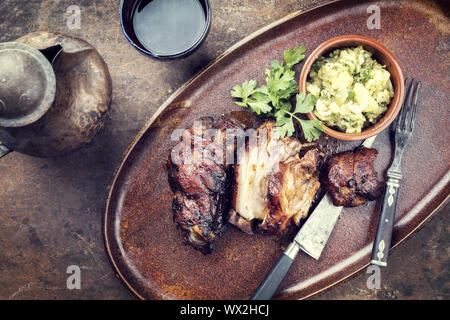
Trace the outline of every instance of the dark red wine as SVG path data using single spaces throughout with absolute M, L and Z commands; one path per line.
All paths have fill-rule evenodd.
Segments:
M 148 50 L 158 55 L 170 55 L 183 52 L 191 48 L 201 37 L 205 29 L 206 20 L 204 11 L 202 6 L 198 0 L 141 0 L 137 5 L 133 17 L 133 25 L 134 31 L 141 44 Z

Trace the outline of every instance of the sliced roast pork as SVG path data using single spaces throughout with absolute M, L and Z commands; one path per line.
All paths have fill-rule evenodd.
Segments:
M 319 169 L 323 156 L 316 148 L 310 149 L 300 158 L 300 151 L 305 147 L 311 147 L 311 144 L 303 144 L 295 137 L 276 138 L 276 126 L 274 122 L 270 121 L 260 126 L 249 138 L 242 152 L 238 152 L 233 187 L 231 205 L 228 221 L 249 234 L 257 232 L 268 234 L 282 235 L 293 221 L 297 226 L 301 219 L 306 217 L 316 193 L 320 186 L 319 179 Z

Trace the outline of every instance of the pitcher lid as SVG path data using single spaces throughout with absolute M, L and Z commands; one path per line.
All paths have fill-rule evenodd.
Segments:
M 52 104 L 55 96 L 56 88 L 56 80 L 51 64 L 41 52 L 25 44 L 14 42 L 8 42 L 6 43 L 0 43 L 0 126 L 5 127 L 19 127 L 27 125 L 36 121 L 42 117 L 48 110 Z

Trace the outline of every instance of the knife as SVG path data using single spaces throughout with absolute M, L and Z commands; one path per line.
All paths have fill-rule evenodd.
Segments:
M 270 300 L 285 277 L 289 270 L 300 249 L 318 261 L 340 214 L 343 208 L 342 206 L 334 206 L 330 194 L 327 192 L 310 216 L 306 221 L 293 240 L 273 266 L 249 300 Z M 370 148 L 377 136 L 374 136 L 365 140 L 361 145 L 365 147 Z

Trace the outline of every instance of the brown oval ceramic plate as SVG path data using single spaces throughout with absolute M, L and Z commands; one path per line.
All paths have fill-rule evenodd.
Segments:
M 217 241 L 213 253 L 206 256 L 183 244 L 181 235 L 172 221 L 171 202 L 172 196 L 164 167 L 171 148 L 176 144 L 169 138 L 174 128 L 188 128 L 196 118 L 243 110 L 232 103 L 229 92 L 232 86 L 248 79 L 264 80 L 264 71 L 271 61 L 280 58 L 284 50 L 299 44 L 306 45 L 309 53 L 327 39 L 345 34 L 361 34 L 383 43 L 397 58 L 406 77 L 414 77 L 423 81 L 415 131 L 403 159 L 404 176 L 398 202 L 393 241 L 395 247 L 428 220 L 448 196 L 450 188 L 449 149 L 450 133 L 447 129 L 450 122 L 448 110 L 449 92 L 447 85 L 449 38 L 449 23 L 438 2 L 393 1 L 383 2 L 369 2 L 339 1 L 304 12 L 297 12 L 257 32 L 235 45 L 179 90 L 164 103 L 131 144 L 118 168 L 109 194 L 104 223 L 106 248 L 116 272 L 130 290 L 140 298 L 157 299 L 247 299 L 283 250 L 280 241 L 272 237 L 247 235 L 230 226 L 224 236 Z M 277 298 L 304 298 L 331 286 L 367 266 L 378 218 L 380 201 L 374 201 L 365 206 L 343 210 L 320 260 L 316 261 L 305 254 L 300 253 L 278 293 Z M 384 173 L 390 161 L 392 152 L 387 131 L 379 135 L 374 145 L 379 151 L 376 168 Z M 381 29 L 369 30 L 366 26 L 368 4 L 380 6 L 381 12 Z M 349 149 L 355 145 L 329 138 L 328 143 L 342 149 Z M 295 70 L 299 76 L 301 65 Z

